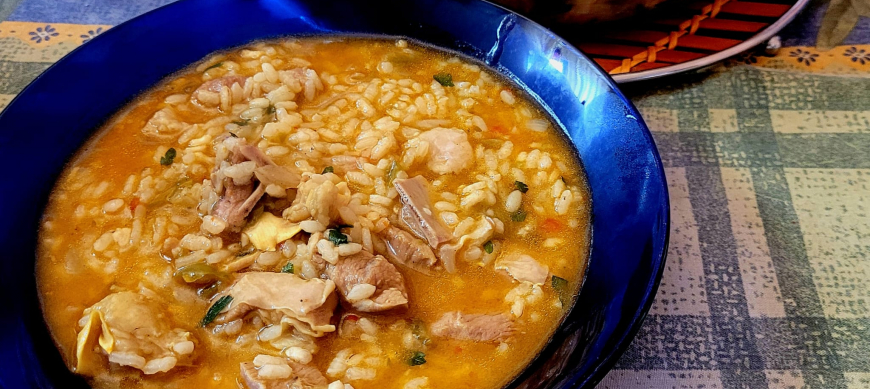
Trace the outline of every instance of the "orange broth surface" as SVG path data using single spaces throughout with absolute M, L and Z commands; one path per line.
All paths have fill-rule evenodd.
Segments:
M 503 174 L 495 185 L 495 203 L 480 203 L 467 209 L 460 206 L 461 190 L 486 172 L 484 157 L 477 152 L 472 167 L 463 173 L 442 175 L 428 170 L 424 162 L 403 166 L 401 149 L 408 136 L 397 133 L 396 149 L 382 158 L 396 163 L 409 176 L 421 175 L 434 184 L 429 196 L 436 202 L 441 192 L 457 193 L 458 219 L 487 214 L 502 221 L 505 230 L 492 236 L 498 258 L 513 252 L 526 253 L 548 267 L 550 275 L 568 280 L 564 290 L 555 290 L 550 278 L 539 288 L 543 296 L 514 319 L 517 332 L 505 343 L 463 341 L 427 336 L 424 365 L 412 366 L 407 362 L 414 351 L 403 346 L 403 329 L 411 325 L 429 325 L 446 312 L 487 313 L 511 312 L 512 304 L 504 298 L 519 282 L 488 264 L 457 258 L 457 272 L 427 275 L 399 267 L 408 289 L 409 309 L 353 314 L 371 320 L 380 327 L 374 343 L 362 342 L 358 336 L 341 337 L 335 332 L 314 340 L 317 349 L 310 364 L 325 374 L 338 351 L 348 349 L 382 358 L 374 379 L 341 381 L 357 388 L 401 388 L 414 377 L 428 377 L 429 388 L 499 388 L 508 382 L 541 350 L 567 311 L 560 301 L 570 301 L 582 279 L 589 238 L 589 197 L 575 154 L 557 128 L 527 96 L 480 65 L 447 53 L 395 40 L 307 38 L 296 40 L 262 42 L 211 56 L 203 62 L 168 78 L 117 115 L 77 154 L 59 180 L 44 215 L 36 271 L 44 315 L 56 343 L 70 369 L 76 370 L 76 338 L 84 310 L 114 291 L 147 289 L 153 292 L 175 327 L 190 331 L 197 344 L 192 364 L 154 375 L 109 363 L 105 357 L 90 381 L 94 387 L 151 388 L 243 388 L 238 366 L 259 354 L 280 355 L 281 351 L 256 339 L 258 328 L 247 322 L 240 335 L 215 334 L 215 327 L 197 325 L 213 301 L 176 276 L 175 258 L 188 252 L 172 250 L 165 240 L 200 233 L 198 189 L 214 170 L 214 137 L 201 152 L 207 159 L 186 159 L 183 155 L 192 143 L 182 135 L 155 140 L 142 132 L 157 111 L 171 106 L 178 121 L 191 125 L 228 115 L 239 121 L 239 108 L 228 110 L 201 106 L 190 97 L 203 82 L 233 74 L 254 78 L 266 61 L 279 71 L 302 65 L 317 72 L 324 86 L 310 102 L 297 92 L 295 110 L 314 131 L 339 128 L 348 117 L 371 122 L 414 105 L 415 97 L 426 94 L 435 74 L 451 74 L 453 85 L 441 103 L 446 108 L 426 117 L 450 121 L 449 127 L 463 129 L 472 148 L 498 150 L 508 139 L 514 146 L 508 157 L 496 161 Z M 333 104 L 344 119 L 310 112 L 333 93 L 351 91 L 374 79 L 403 80 L 394 91 L 398 96 L 387 102 L 383 88 L 371 105 L 377 112 L 367 116 L 354 95 Z M 94 242 L 108 232 L 131 227 L 138 206 L 146 206 L 140 220 L 141 238 L 125 249 L 112 246 L 98 253 Z M 272 142 L 259 134 L 265 123 L 226 123 L 224 127 L 263 149 L 279 145 L 298 128 Z M 529 190 L 523 194 L 524 221 L 517 221 L 505 208 L 505 199 L 516 187 L 511 170 L 523 170 Z M 307 155 L 302 145 L 282 143 L 292 152 L 269 155 L 277 164 L 288 166 Z M 554 211 L 554 184 L 574 191 L 569 211 L 560 214 Z M 146 176 L 170 181 L 146 200 L 141 198 L 139 187 Z M 552 161 L 550 167 L 529 166 L 522 160 L 536 149 Z M 332 141 L 349 145 L 345 154 L 362 155 L 354 149 L 356 131 Z M 536 117 L 550 124 L 545 131 L 527 130 L 525 122 Z M 169 146 L 179 151 L 170 167 L 158 162 Z M 326 166 L 324 153 L 308 160 L 316 174 Z M 372 195 L 378 188 L 350 184 L 351 191 Z M 156 219 L 163 219 L 162 241 L 154 242 Z M 123 200 L 123 208 L 109 212 L 105 204 L 113 199 Z M 472 104 L 461 91 L 478 85 Z M 347 309 L 339 306 L 332 318 L 337 325 Z M 486 130 L 474 125 L 470 117 L 480 117 L 486 124 Z M 278 271 L 282 266 L 268 267 L 243 271 Z M 241 239 L 222 237 L 224 248 Z M 516 100 L 512 105 L 502 97 L 505 90 Z M 189 225 L 173 217 L 198 218 Z M 414 121 L 405 117 L 402 126 L 414 128 Z M 302 233 L 293 242 L 305 243 L 307 234 Z M 296 255 L 281 262 L 305 260 Z M 390 62 L 388 75 L 383 71 L 383 62 Z M 329 382 L 342 378 L 326 376 Z

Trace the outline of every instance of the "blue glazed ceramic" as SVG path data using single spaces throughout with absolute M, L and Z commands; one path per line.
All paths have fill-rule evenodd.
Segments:
M 523 86 L 550 111 L 567 132 L 582 158 L 593 197 L 593 242 L 587 278 L 573 309 L 544 351 L 510 386 L 518 388 L 594 387 L 630 343 L 652 302 L 663 268 L 668 236 L 669 208 L 664 171 L 650 134 L 634 107 L 594 63 L 545 28 L 494 5 L 476 0 L 186 0 L 157 10 L 115 27 L 63 58 L 29 86 L 0 116 L 0 164 L 6 171 L 0 185 L 0 277 L 3 305 L 0 315 L 0 385 L 4 388 L 86 388 L 83 380 L 67 371 L 44 325 L 36 296 L 34 264 L 38 222 L 55 180 L 69 158 L 107 117 L 163 78 L 214 51 L 260 39 L 291 34 L 371 34 L 405 36 L 480 59 Z

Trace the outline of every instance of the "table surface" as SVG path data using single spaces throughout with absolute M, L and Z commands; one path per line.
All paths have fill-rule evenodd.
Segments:
M 772 56 L 749 53 L 703 71 L 622 87 L 640 110 L 652 130 L 667 172 L 673 213 L 667 266 L 655 303 L 638 336 L 599 388 L 825 388 L 870 389 L 870 148 L 870 19 L 862 17 L 842 43 L 827 52 L 815 48 L 817 35 L 829 7 L 826 1 L 814 1 L 782 34 L 784 47 Z M 164 0 L 115 1 L 109 0 L 23 0 L 13 10 L 6 1 L 0 8 L 0 52 L 0 110 L 35 77 L 70 50 L 115 25 L 170 1 Z M 834 0 L 831 8 L 845 16 L 830 18 L 839 21 L 870 10 L 869 0 Z

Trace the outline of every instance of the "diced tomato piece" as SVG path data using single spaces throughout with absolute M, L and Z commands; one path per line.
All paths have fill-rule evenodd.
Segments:
M 345 316 L 345 319 L 350 321 L 354 321 L 354 322 L 359 320 L 359 318 L 357 315 L 349 314 Z
M 493 132 L 495 132 L 501 134 L 507 134 L 509 130 L 505 127 L 500 125 L 493 125 L 488 128 Z
M 130 204 L 130 208 L 131 212 L 135 212 L 136 207 L 140 204 L 140 200 L 138 197 L 134 197 L 131 201 Z
M 540 227 L 543 232 L 553 233 L 562 231 L 564 227 L 564 224 L 558 220 L 552 218 L 548 218 L 543 222 L 541 223 Z

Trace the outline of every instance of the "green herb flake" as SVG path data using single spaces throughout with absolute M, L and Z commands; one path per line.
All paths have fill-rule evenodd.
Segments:
M 265 110 L 266 114 L 270 115 L 275 113 L 276 111 L 276 109 L 274 105 L 269 105 Z
M 565 279 L 554 275 L 551 278 L 551 284 L 554 289 L 558 291 L 562 291 L 566 289 L 569 282 Z
M 453 76 L 449 73 L 438 73 L 433 76 L 433 79 L 443 86 L 448 87 L 453 87 L 454 85 L 452 77 Z
M 394 179 L 395 179 L 399 169 L 397 164 L 396 161 L 392 161 L 390 168 L 387 175 L 388 179 L 388 183 L 392 183 Z
M 334 167 L 332 166 L 328 166 L 324 168 L 321 174 L 334 173 Z
M 244 126 L 248 124 L 250 120 L 246 119 L 242 119 L 244 120 L 240 120 L 232 121 L 232 123 L 237 125 L 238 126 Z
M 336 229 L 329 229 L 327 236 L 328 240 L 337 246 L 343 244 L 349 243 L 349 239 L 348 236 L 342 233 Z
M 569 295 L 568 286 L 568 282 L 566 279 L 553 275 L 551 278 L 551 284 L 554 290 L 558 295 L 560 301 L 563 307 L 567 307 L 571 300 Z
M 292 262 L 288 262 L 285 266 L 282 267 L 281 272 L 282 273 L 288 273 L 293 274 L 294 272 L 294 265 Z
M 487 241 L 483 246 L 484 251 L 488 254 L 492 254 L 494 250 L 494 245 L 492 241 L 490 240 L 491 241 Z
M 199 324 L 200 324 L 200 327 L 205 327 L 217 318 L 221 311 L 222 311 L 233 301 L 233 297 L 228 295 L 220 298 L 211 306 Z
M 217 68 L 223 65 L 223 62 L 219 62 L 217 63 L 212 65 L 206 68 L 205 71 L 207 71 L 214 68 Z
M 528 190 L 529 189 L 527 184 L 524 183 L 519 181 L 515 181 L 515 187 L 522 193 L 526 193 Z
M 168 166 L 172 164 L 177 154 L 176 150 L 173 148 L 169 148 L 165 153 L 163 157 L 160 158 L 160 164 L 166 166 Z
M 514 213 L 511 214 L 511 219 L 515 222 L 521 222 L 525 221 L 527 215 L 525 211 L 521 210 L 519 210 Z
M 413 353 L 407 362 L 410 366 L 418 366 L 426 363 L 425 354 L 425 353 L 418 351 Z

